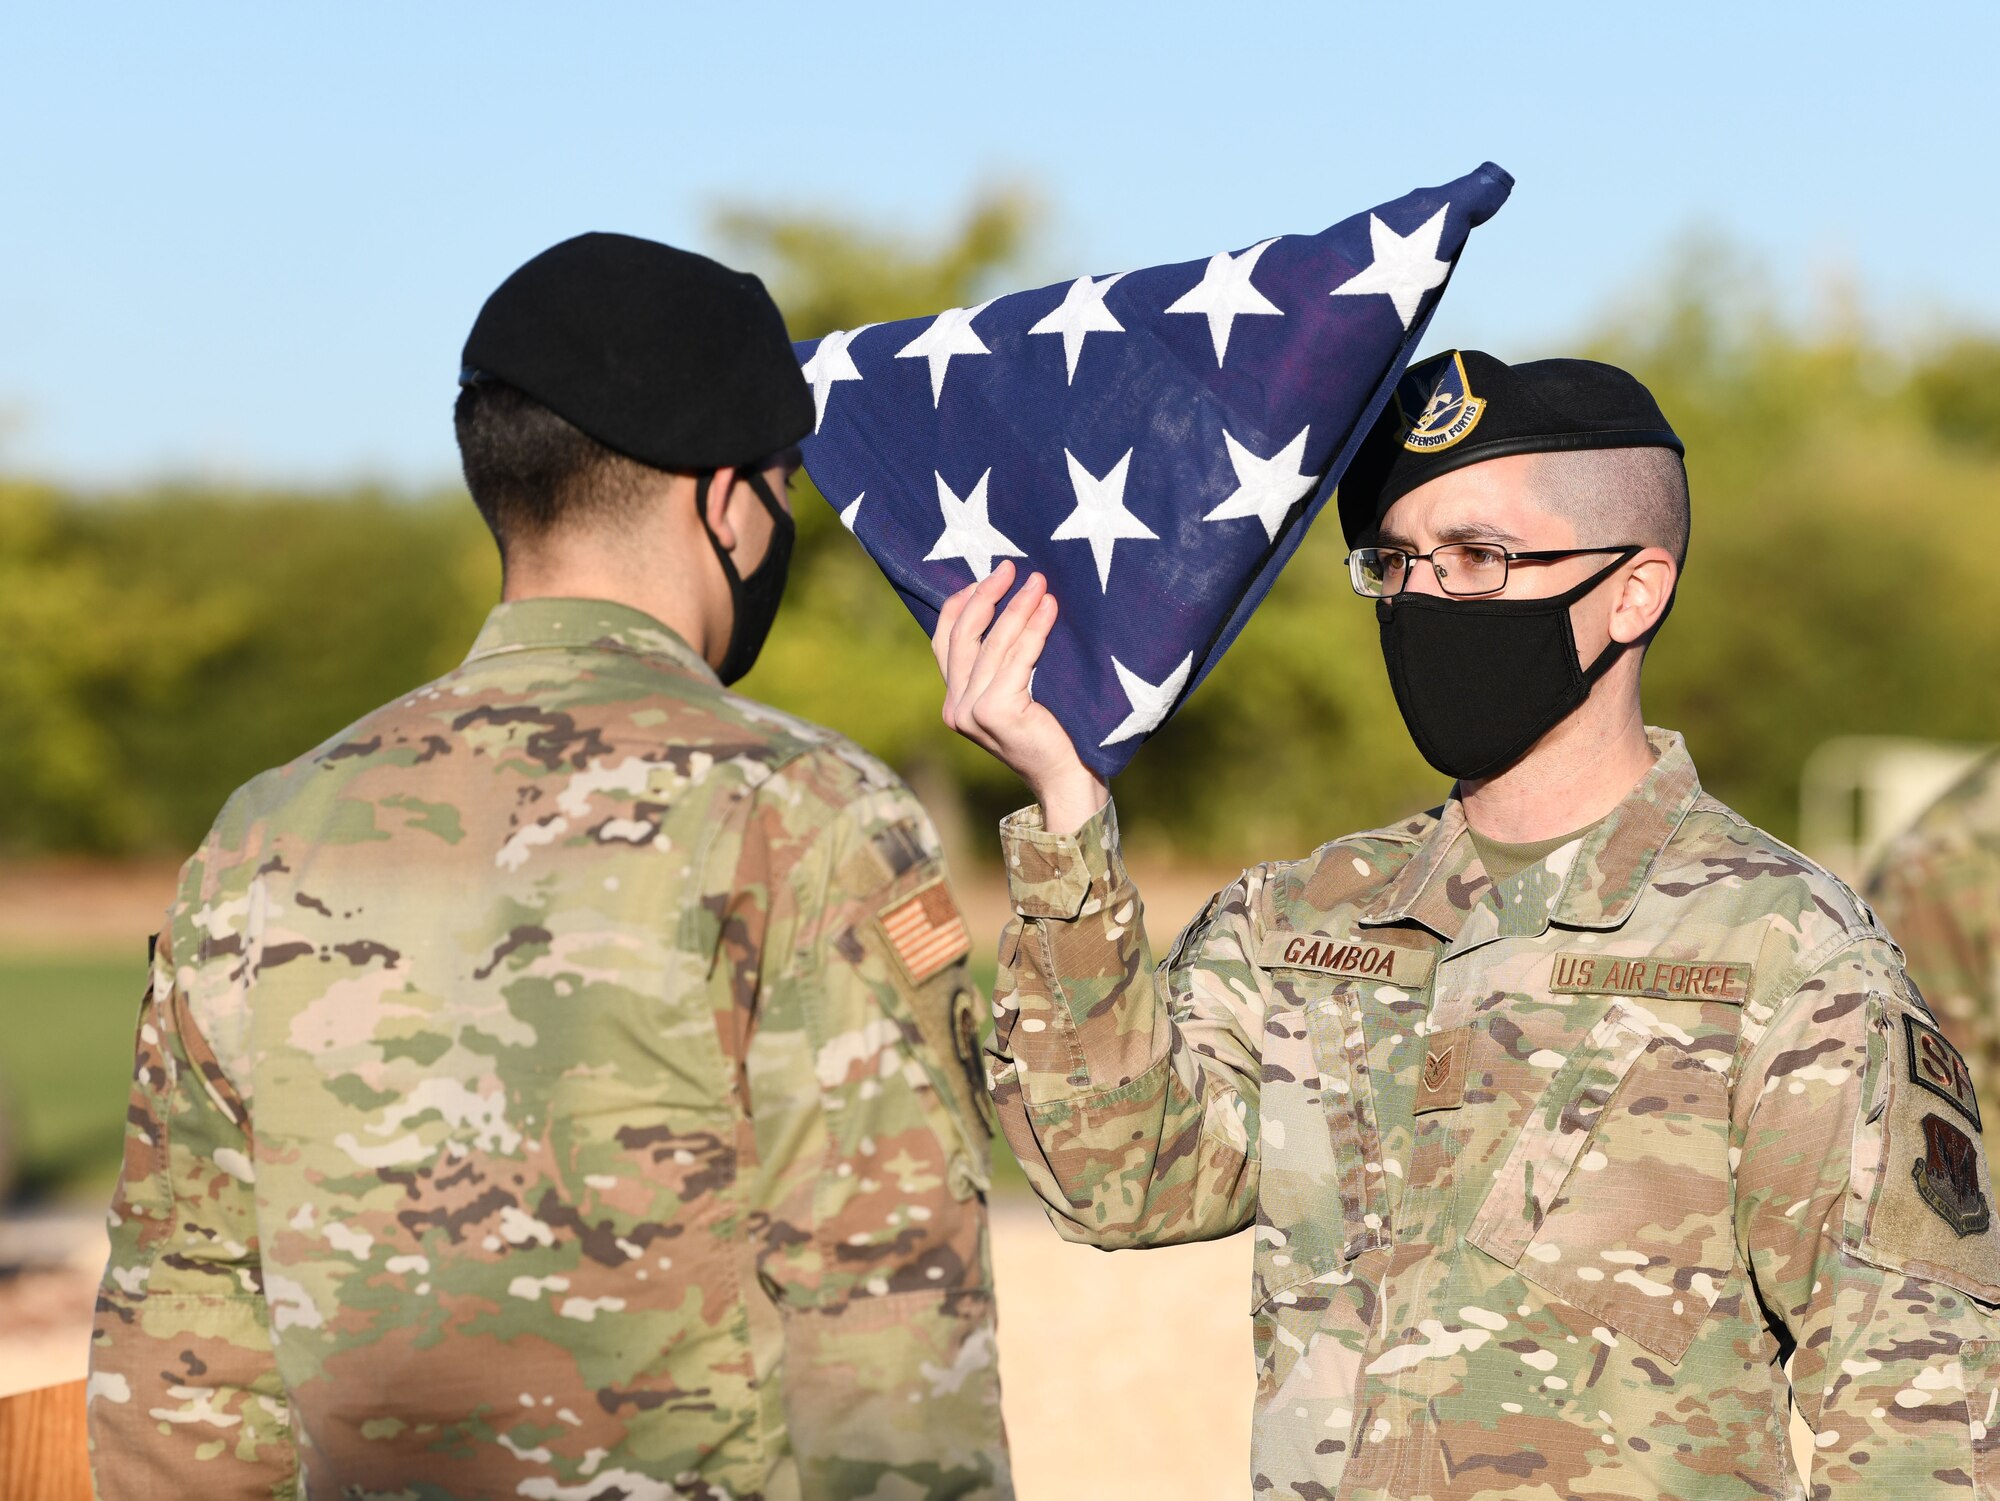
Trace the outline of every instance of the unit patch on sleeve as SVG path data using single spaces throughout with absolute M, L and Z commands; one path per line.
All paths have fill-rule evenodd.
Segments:
M 900 898 L 879 912 L 876 920 L 893 953 L 913 984 L 921 984 L 970 952 L 969 932 L 942 875 L 905 897 Z
M 1969 1121 L 1976 1130 L 1982 1129 L 1981 1113 L 1969 1068 L 1958 1051 L 1941 1032 L 1925 1024 L 1907 1011 L 1904 1015 L 1909 1075 L 1912 1081 L 1944 1100 Z
M 1973 1140 L 1959 1127 L 1938 1114 L 1926 1113 L 1921 1122 L 1925 1140 L 1925 1155 L 1914 1159 L 1912 1171 L 1919 1194 L 1960 1238 L 1983 1231 L 1990 1225 L 1990 1212 L 1979 1169 L 1979 1155 Z
M 1421 986 L 1430 974 L 1435 961 L 1435 954 L 1403 945 L 1316 933 L 1268 933 L 1258 945 L 1257 962 L 1265 969 L 1292 968 L 1411 987 Z
M 1752 976 L 1752 965 L 1695 959 L 1564 952 L 1555 956 L 1550 988 L 1554 994 L 1599 994 L 1638 998 L 1704 1000 L 1739 1002 L 1745 998 Z

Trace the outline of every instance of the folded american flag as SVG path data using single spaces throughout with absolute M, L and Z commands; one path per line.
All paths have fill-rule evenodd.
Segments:
M 818 428 L 801 446 L 808 472 L 929 633 L 945 599 L 1007 557 L 1046 575 L 1062 610 L 1034 677 L 1034 695 L 1064 723 L 1085 762 L 1105 777 L 1117 772 L 1217 663 L 1297 547 L 1409 362 L 1469 233 L 1504 203 L 1513 179 L 1491 162 L 1455 182 L 1413 192 L 1312 235 L 1281 236 L 1203 260 L 1067 282 L 921 318 L 842 331 L 796 346 L 816 398 Z

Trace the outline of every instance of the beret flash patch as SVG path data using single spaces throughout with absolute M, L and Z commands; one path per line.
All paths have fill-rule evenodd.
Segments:
M 1396 402 L 1410 428 L 1403 441 L 1404 448 L 1417 453 L 1449 448 L 1468 436 L 1478 424 L 1486 403 L 1472 392 L 1461 355 L 1455 350 L 1411 372 L 1397 388 Z

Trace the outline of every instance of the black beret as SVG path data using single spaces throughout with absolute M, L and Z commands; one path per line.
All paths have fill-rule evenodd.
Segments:
M 1545 359 L 1511 366 L 1478 350 L 1450 350 L 1410 367 L 1340 481 L 1338 499 L 1342 530 L 1350 547 L 1356 545 L 1403 495 L 1440 475 L 1486 460 L 1517 454 L 1631 447 L 1665 447 L 1680 455 L 1685 449 L 1648 390 L 1634 376 L 1609 364 L 1580 359 Z
M 664 244 L 619 234 L 587 233 L 557 244 L 522 265 L 487 298 L 463 347 L 461 385 L 492 378 L 516 387 L 609 448 L 659 469 L 705 469 L 760 460 L 796 443 L 813 429 L 815 407 L 778 308 L 758 277 Z

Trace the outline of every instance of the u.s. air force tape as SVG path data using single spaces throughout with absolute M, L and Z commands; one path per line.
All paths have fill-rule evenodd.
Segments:
M 1566 952 L 1555 955 L 1549 992 L 1561 995 L 1593 994 L 1646 998 L 1740 1002 L 1745 998 L 1753 973 L 1751 964 L 1682 957 L 1617 955 Z

